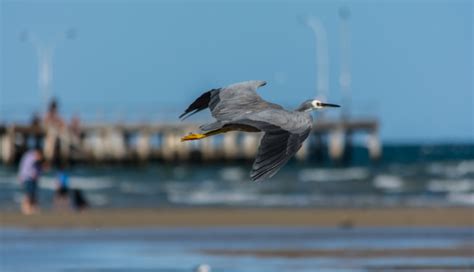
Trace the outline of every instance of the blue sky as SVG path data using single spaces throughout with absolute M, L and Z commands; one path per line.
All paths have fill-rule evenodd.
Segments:
M 328 37 L 330 68 L 330 90 L 328 101 L 336 103 L 342 102 L 338 83 L 339 59 L 339 29 L 338 8 L 343 5 L 350 8 L 352 90 L 354 110 L 358 115 L 376 115 L 382 122 L 382 138 L 391 141 L 410 141 L 415 140 L 442 141 L 474 139 L 473 38 L 473 4 L 469 1 L 235 1 L 17 1 L 2 0 L 1 5 L 1 38 L 0 105 L 3 119 L 13 118 L 20 112 L 28 112 L 39 108 L 41 97 L 38 90 L 37 61 L 32 45 L 19 40 L 20 33 L 26 29 L 45 41 L 73 26 L 78 31 L 75 40 L 60 40 L 54 54 L 53 93 L 60 98 L 65 113 L 79 112 L 83 117 L 100 111 L 117 116 L 133 115 L 144 120 L 153 118 L 164 111 L 178 113 L 202 91 L 240 81 L 252 79 L 268 80 L 268 85 L 260 91 L 264 98 L 294 108 L 302 101 L 315 96 L 315 59 L 314 38 L 310 30 L 302 22 L 306 15 L 317 16 L 325 25 Z

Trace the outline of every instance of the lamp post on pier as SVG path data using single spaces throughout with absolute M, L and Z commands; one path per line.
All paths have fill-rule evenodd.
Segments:
M 26 42 L 31 44 L 34 48 L 36 52 L 38 64 L 38 85 L 41 96 L 44 109 L 46 109 L 48 103 L 52 95 L 52 91 L 51 84 L 53 77 L 53 59 L 55 50 L 60 41 L 64 39 L 67 40 L 73 40 L 76 36 L 76 31 L 73 27 L 69 29 L 58 33 L 53 40 L 49 41 L 41 40 L 33 33 L 29 32 L 25 30 L 21 32 L 19 38 L 21 42 Z
M 316 71 L 316 92 L 317 98 L 323 101 L 326 101 L 328 95 L 329 83 L 329 58 L 327 37 L 325 28 L 319 18 L 313 17 L 312 16 L 307 18 L 306 23 L 310 28 L 314 34 L 316 43 L 315 44 Z
M 350 114 L 351 102 L 351 83 L 350 58 L 350 32 L 349 27 L 350 9 L 347 7 L 342 7 L 339 9 L 340 27 L 340 68 L 339 83 L 342 95 L 343 102 L 342 113 L 342 119 L 348 119 Z

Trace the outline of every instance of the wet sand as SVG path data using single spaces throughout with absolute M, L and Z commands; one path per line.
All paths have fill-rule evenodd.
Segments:
M 192 222 L 187 227 L 168 226 L 149 228 L 43 228 L 27 229 L 20 227 L 0 228 L 2 265 L 2 272 L 31 271 L 75 271 L 108 271 L 112 272 L 135 271 L 165 271 L 188 272 L 199 264 L 210 264 L 213 270 L 241 272 L 248 271 L 277 271 L 281 272 L 308 271 L 474 271 L 474 235 L 472 227 L 376 227 L 345 229 L 334 227 L 249 226 L 247 225 L 218 227 L 214 226 L 194 228 Z M 28 256 L 34 262 L 24 262 L 24 256 Z M 82 214 L 78 220 L 84 220 L 88 214 Z M 199 216 L 211 211 L 198 211 Z M 214 215 L 224 211 L 212 211 Z M 231 212 L 222 217 L 232 216 Z M 65 220 L 73 218 L 65 215 Z M 153 215 L 162 214 L 155 211 Z
M 104 227 L 123 227 L 127 228 L 140 227 L 168 227 L 172 226 L 193 227 L 226 226 L 232 227 L 241 226 L 311 226 L 348 228 L 355 227 L 439 226 L 440 227 L 469 227 L 474 226 L 474 208 L 385 208 L 381 209 L 371 208 L 330 209 L 318 208 L 281 208 L 277 209 L 263 208 L 171 208 L 149 209 L 111 209 L 91 210 L 81 213 L 63 213 L 45 212 L 36 215 L 26 216 L 16 212 L 0 212 L 0 227 L 16 227 L 60 228 L 77 227 L 93 228 Z
M 319 258 L 326 257 L 349 258 L 382 258 L 393 257 L 408 258 L 431 257 L 465 257 L 474 258 L 474 246 L 467 246 L 448 248 L 411 248 L 403 249 L 399 248 L 389 249 L 307 249 L 294 249 L 274 250 L 262 249 L 256 250 L 252 249 L 246 250 L 234 250 L 222 249 L 201 251 L 210 255 L 237 256 L 248 256 L 274 258 Z
M 233 250 L 225 249 L 203 250 L 202 253 L 214 256 L 239 257 L 274 258 L 296 259 L 305 258 L 317 258 L 321 259 L 328 258 L 337 259 L 343 262 L 364 258 L 369 259 L 377 259 L 382 258 L 386 260 L 389 259 L 411 260 L 431 258 L 461 258 L 474 259 L 474 246 L 465 244 L 467 245 L 443 248 L 391 248 L 369 249 L 287 249 L 280 250 L 268 249 L 247 249 Z M 474 264 L 469 264 L 433 265 L 425 264 L 411 265 L 407 264 L 387 265 L 379 264 L 381 265 L 368 266 L 364 269 L 368 271 L 473 271 Z

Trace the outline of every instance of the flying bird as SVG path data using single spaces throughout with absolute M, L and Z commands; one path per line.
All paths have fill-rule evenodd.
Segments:
M 182 138 L 181 141 L 199 140 L 211 136 L 232 131 L 257 132 L 264 132 L 250 175 L 252 181 L 260 181 L 271 177 L 296 154 L 311 131 L 313 121 L 310 111 L 317 109 L 322 109 L 326 107 L 340 107 L 339 105 L 326 103 L 313 99 L 303 102 L 299 107 L 292 111 L 286 110 L 282 106 L 264 100 L 255 92 L 258 88 L 266 85 L 266 81 L 256 80 L 237 83 L 223 88 L 212 89 L 204 93 L 193 102 L 180 116 L 182 120 L 200 111 L 209 108 L 212 115 L 216 120 L 211 123 L 200 126 L 201 133 L 192 133 Z

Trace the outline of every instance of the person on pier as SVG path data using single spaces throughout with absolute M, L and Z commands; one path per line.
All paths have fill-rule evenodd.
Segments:
M 46 128 L 50 127 L 54 127 L 59 130 L 64 128 L 65 127 L 65 123 L 63 119 L 60 115 L 58 110 L 59 106 L 57 101 L 54 97 L 50 102 L 48 106 L 48 110 L 45 115 L 43 120 L 43 124 Z

